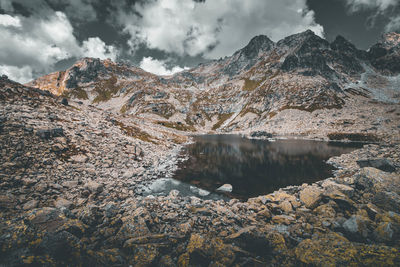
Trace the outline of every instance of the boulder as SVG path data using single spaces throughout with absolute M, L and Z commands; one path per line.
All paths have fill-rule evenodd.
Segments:
M 332 189 L 337 190 L 343 193 L 349 197 L 351 197 L 352 196 L 354 192 L 354 188 L 353 188 L 350 186 L 342 184 L 340 184 L 330 180 L 325 180 L 320 186 L 327 190 L 331 190 Z
M 69 209 L 73 206 L 73 202 L 70 201 L 62 198 L 58 198 L 55 202 L 54 204 L 56 208 L 65 208 Z
M 303 189 L 300 193 L 300 200 L 304 203 L 307 208 L 311 208 L 312 209 L 316 207 L 321 199 L 323 191 L 317 187 L 315 186 L 307 186 L 307 187 Z
M 108 203 L 104 208 L 104 212 L 106 217 L 111 218 L 115 216 L 119 213 L 119 208 L 113 203 Z
M 62 104 L 68 106 L 68 99 L 66 98 L 62 98 L 61 103 Z
M 90 181 L 86 183 L 85 188 L 89 190 L 92 193 L 99 193 L 103 191 L 103 185 L 94 181 Z
M 287 213 L 291 213 L 289 212 L 293 211 L 293 208 L 291 203 L 287 200 L 284 201 L 278 205 L 278 209 L 279 208 L 283 211 Z
M 49 129 L 40 129 L 36 131 L 36 135 L 43 139 L 51 139 L 51 138 L 64 136 L 64 132 L 62 128 L 53 128 Z
M 395 165 L 389 160 L 385 158 L 379 158 L 375 159 L 365 159 L 357 160 L 357 164 L 362 168 L 367 167 L 371 167 L 379 169 L 386 172 L 394 172 L 396 169 Z
M 35 199 L 31 200 L 27 202 L 23 205 L 23 209 L 25 210 L 29 210 L 33 209 L 37 207 L 39 202 L 38 200 L 33 200 Z
M 82 154 L 77 154 L 79 155 L 74 155 L 70 157 L 71 160 L 76 163 L 83 163 L 87 162 L 88 158 L 87 156 Z
M 15 208 L 15 206 L 17 202 L 16 198 L 11 194 L 8 194 L 4 195 L 0 195 L 0 210 L 3 209 L 11 209 Z
M 398 193 L 392 192 L 380 191 L 375 194 L 372 199 L 372 203 L 376 205 L 376 206 L 380 208 L 388 211 L 392 211 L 398 213 L 400 213 L 400 197 Z
M 365 238 L 367 238 L 369 233 L 369 227 L 370 223 L 368 219 L 360 216 L 358 215 L 353 215 L 342 224 L 343 228 L 349 236 L 350 237 L 356 239 L 360 239 L 360 237 Z
M 375 229 L 373 234 L 376 241 L 381 242 L 388 242 L 392 241 L 395 235 L 395 230 L 399 230 L 390 222 L 383 222 L 381 223 L 380 223 L 376 229 Z

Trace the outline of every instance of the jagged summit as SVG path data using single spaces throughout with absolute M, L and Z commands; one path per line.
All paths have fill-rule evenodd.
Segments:
M 253 37 L 247 45 L 242 49 L 236 52 L 237 53 L 241 53 L 248 58 L 253 58 L 257 56 L 260 52 L 266 52 L 272 49 L 275 43 L 271 40 L 265 35 L 260 35 Z
M 282 48 L 287 47 L 291 48 L 303 46 L 301 45 L 305 44 L 315 46 L 315 45 L 319 46 L 323 45 L 327 46 L 328 42 L 324 39 L 315 34 L 314 32 L 310 30 L 306 30 L 306 31 L 299 33 L 291 35 L 277 42 L 277 46 Z
M 333 50 L 341 51 L 349 53 L 352 53 L 356 51 L 357 50 L 356 46 L 340 35 L 338 35 L 335 39 L 330 45 Z
M 385 33 L 379 42 L 371 47 L 368 51 L 369 60 L 372 66 L 380 72 L 386 74 L 390 75 L 394 75 L 400 73 L 400 34 L 396 33 Z

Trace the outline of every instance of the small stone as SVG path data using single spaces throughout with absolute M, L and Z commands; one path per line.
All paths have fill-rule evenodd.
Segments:
M 233 188 L 231 184 L 225 184 L 216 189 L 217 191 L 228 192 L 232 192 Z
M 193 196 L 190 197 L 191 205 L 196 206 L 200 204 L 201 203 L 201 199 L 197 197 Z
M 201 189 L 199 189 L 198 192 L 199 195 L 205 197 L 203 196 L 207 196 L 211 193 L 209 191 Z
M 6 194 L 8 195 L 0 195 L 0 208 L 11 209 L 15 208 L 16 200 L 14 196 L 10 194 Z
M 295 221 L 295 218 L 291 216 L 283 215 L 277 215 L 272 217 L 272 222 L 275 223 L 280 224 L 284 224 L 288 225 Z
M 105 214 L 106 217 L 111 218 L 117 215 L 119 211 L 118 207 L 116 205 L 112 203 L 108 203 L 104 208 Z
M 33 179 L 25 178 L 27 179 L 22 179 L 23 184 L 27 186 L 31 186 L 35 184 L 37 181 Z
M 265 220 L 270 219 L 272 216 L 271 212 L 266 208 L 260 211 L 256 214 L 257 217 Z
M 70 188 L 74 188 L 78 186 L 78 181 L 67 181 L 63 182 L 62 186 L 65 187 Z
M 26 210 L 30 210 L 36 208 L 38 205 L 39 201 L 35 200 L 31 200 L 29 201 L 23 205 L 23 209 Z
M 62 98 L 61 103 L 62 104 L 68 106 L 68 99 L 66 98 Z
M 179 191 L 174 189 L 175 190 L 171 190 L 169 193 L 169 197 L 172 198 L 176 198 L 179 194 L 180 192 Z
M 330 180 L 326 180 L 320 185 L 324 188 L 328 190 L 333 189 L 333 190 L 337 190 L 341 192 L 350 197 L 352 196 L 354 192 L 354 188 L 351 187 L 347 185 L 341 184 L 339 184 Z
M 90 192 L 95 193 L 99 193 L 103 191 L 103 185 L 93 181 L 88 181 L 90 182 L 86 183 L 85 188 L 87 188 Z
M 289 213 L 293 211 L 293 209 L 291 203 L 287 200 L 284 201 L 277 206 L 283 211 L 287 213 Z
M 52 150 L 55 152 L 59 152 L 64 150 L 65 148 L 65 146 L 63 144 L 57 143 L 53 145 Z
M 72 207 L 73 203 L 70 201 L 62 198 L 58 198 L 55 202 L 55 207 L 58 208 L 65 208 L 69 209 Z
M 73 162 L 78 163 L 85 163 L 88 159 L 88 157 L 82 154 L 78 154 L 80 155 L 74 155 L 70 157 L 72 158 L 70 158 Z
M 128 170 L 124 172 L 123 177 L 124 178 L 130 178 L 136 174 L 137 173 L 133 170 Z

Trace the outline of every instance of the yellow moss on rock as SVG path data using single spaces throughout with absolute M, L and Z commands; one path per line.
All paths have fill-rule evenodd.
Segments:
M 302 241 L 295 249 L 295 255 L 298 261 L 304 264 L 316 266 L 381 266 L 399 266 L 400 262 L 400 253 L 399 249 L 385 246 L 371 245 L 352 243 L 344 237 L 331 231 L 330 233 L 313 237 L 313 239 L 307 239 Z

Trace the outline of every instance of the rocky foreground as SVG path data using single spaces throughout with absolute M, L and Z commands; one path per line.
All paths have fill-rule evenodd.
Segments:
M 181 197 L 176 190 L 163 197 L 142 197 L 138 189 L 143 182 L 170 174 L 176 169 L 177 155 L 182 145 L 189 140 L 186 136 L 163 130 L 138 118 L 116 115 L 91 106 L 59 99 L 46 92 L 14 83 L 3 77 L 0 81 L 0 176 L 1 180 L 0 195 L 0 265 L 11 266 L 31 265 L 50 266 L 56 265 L 109 266 L 196 266 L 341 265 L 400 265 L 400 145 L 392 142 L 367 146 L 352 153 L 329 159 L 338 169 L 334 177 L 309 185 L 287 187 L 271 194 L 250 199 L 246 203 L 233 199 L 229 201 L 204 200 L 194 197 Z

